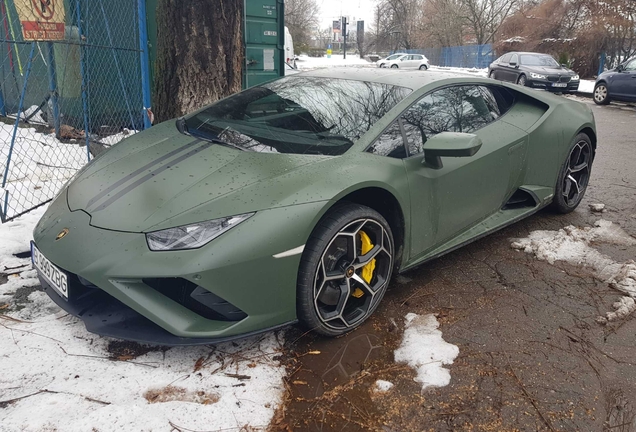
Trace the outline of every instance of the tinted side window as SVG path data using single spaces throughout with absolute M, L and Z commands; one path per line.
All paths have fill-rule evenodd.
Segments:
M 414 104 L 402 117 L 410 155 L 421 153 L 424 145 L 429 138 L 441 132 L 458 132 L 471 133 L 485 126 L 498 118 L 501 112 L 493 94 L 478 86 L 455 86 L 438 90 L 424 97 Z
M 510 60 L 511 54 L 509 53 L 501 57 L 499 62 L 502 63 L 508 63 Z
M 403 158 L 407 157 L 403 137 L 398 122 L 396 121 L 387 129 L 378 138 L 366 151 L 376 155 L 397 158 Z
M 510 59 L 509 62 L 511 63 L 513 62 L 519 64 L 518 57 L 518 55 L 517 54 L 513 54 Z
M 636 71 L 636 59 L 633 60 L 627 64 L 626 63 L 625 70 L 628 71 Z
M 513 93 L 505 88 L 501 87 L 496 87 L 482 87 L 491 94 L 494 98 L 498 107 L 499 115 L 503 115 L 512 107 L 515 102 L 515 97 Z M 485 98 L 488 99 L 488 97 Z

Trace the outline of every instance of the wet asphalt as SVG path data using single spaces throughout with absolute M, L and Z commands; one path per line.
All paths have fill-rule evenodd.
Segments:
M 322 431 L 382 430 L 387 431 L 636 431 L 636 320 L 633 316 L 602 326 L 594 319 L 608 311 L 621 294 L 593 276 L 588 269 L 557 262 L 554 266 L 511 248 L 511 240 L 538 229 L 558 230 L 568 225 L 590 226 L 601 217 L 615 222 L 636 238 L 636 106 L 621 104 L 599 107 L 590 100 L 577 98 L 592 107 L 597 121 L 598 149 L 586 198 L 575 212 L 560 216 L 545 210 L 525 220 L 394 279 L 376 314 L 358 330 L 337 339 L 322 338 L 293 328 L 287 335 L 289 351 L 285 356 L 288 371 L 286 400 L 271 426 L 275 430 Z M 450 369 L 451 383 L 446 387 L 422 391 L 409 367 L 393 362 L 393 352 L 400 343 L 406 313 L 436 314 L 445 340 L 458 346 L 461 352 Z M 620 262 L 636 258 L 636 247 L 602 245 L 601 252 Z M 382 396 L 370 390 L 377 379 L 390 380 L 396 387 Z M 589 210 L 589 203 L 605 203 L 607 212 L 600 215 Z

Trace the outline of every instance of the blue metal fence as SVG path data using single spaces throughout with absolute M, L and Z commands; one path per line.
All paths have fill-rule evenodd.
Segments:
M 447 47 L 405 50 L 400 50 L 400 52 L 406 52 L 410 54 L 424 54 L 429 60 L 430 64 L 443 67 L 476 68 L 487 68 L 490 63 L 496 58 L 492 45 L 486 44 L 484 45 L 474 45 Z

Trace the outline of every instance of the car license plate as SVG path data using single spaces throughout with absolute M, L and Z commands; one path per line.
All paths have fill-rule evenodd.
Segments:
M 567 83 L 553 83 L 552 86 L 555 87 L 567 87 Z
M 53 264 L 39 251 L 33 242 L 31 243 L 32 251 L 32 261 L 33 265 L 46 280 L 64 299 L 68 300 L 68 279 L 67 274 Z

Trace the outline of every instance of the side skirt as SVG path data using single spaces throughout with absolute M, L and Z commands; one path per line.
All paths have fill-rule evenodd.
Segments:
M 437 258 L 454 251 L 466 245 L 483 238 L 495 232 L 511 225 L 536 213 L 547 206 L 552 202 L 552 197 L 546 199 L 538 206 L 530 209 L 526 208 L 511 210 L 501 210 L 451 240 L 436 248 L 416 261 L 404 267 L 399 269 L 398 273 L 402 273 Z

